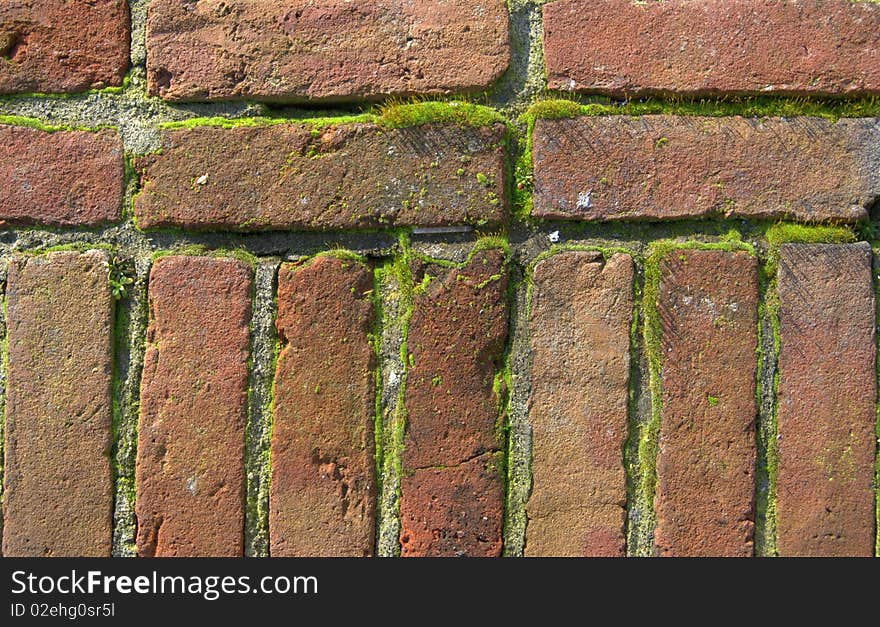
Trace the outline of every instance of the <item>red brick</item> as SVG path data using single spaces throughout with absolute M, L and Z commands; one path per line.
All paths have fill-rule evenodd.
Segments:
M 627 412 L 629 368 L 629 338 L 633 304 L 633 265 L 630 256 L 617 253 L 604 263 L 599 252 L 565 252 L 540 262 L 535 268 L 530 313 L 531 395 L 529 401 L 529 418 L 532 429 L 532 491 L 527 505 L 526 556 L 623 556 L 625 551 L 624 526 L 626 498 L 626 480 L 621 452 L 627 435 Z
M 393 130 L 382 129 L 370 123 L 328 127 L 315 136 L 306 125 L 277 125 L 228 129 L 207 126 L 163 132 L 162 152 L 138 160 L 144 190 L 136 199 L 135 212 L 140 228 L 179 226 L 199 230 L 236 230 L 377 228 L 395 225 L 447 226 L 464 224 L 497 225 L 505 220 L 503 124 L 480 128 L 437 124 Z
M 860 95 L 880 92 L 880 7 L 873 3 L 844 0 L 703 0 L 671 0 L 635 3 L 628 0 L 563 0 L 544 5 L 544 47 L 549 89 L 611 94 L 618 97 L 656 94 L 719 95 L 723 94 Z
M 95 132 L 75 131 L 48 132 L 27 127 L 0 125 L 0 227 L 13 225 L 40 224 L 55 226 L 93 226 L 119 220 L 122 206 L 124 170 L 122 142 L 117 132 L 108 129 Z
M 175 0 L 155 0 L 150 3 L 147 27 L 148 92 L 170 100 L 217 100 L 240 99 L 279 101 L 374 99 L 389 95 L 440 94 L 481 90 L 491 85 L 507 68 L 509 57 L 507 12 L 504 0 L 207 0 L 188 4 Z
M 502 548 L 502 516 L 503 508 L 500 470 L 500 453 L 487 453 L 456 465 L 444 468 L 424 468 L 407 475 L 401 481 L 402 496 L 400 504 L 402 557 L 498 557 Z
M 129 11 L 125 0 L 4 0 L 0 7 L 0 94 L 35 92 L 61 92 L 68 93 L 121 85 L 129 64 Z
M 418 286 L 408 333 L 409 363 L 404 401 L 407 414 L 401 493 L 401 543 L 403 556 L 493 556 L 501 553 L 502 484 L 494 453 L 500 449 L 498 400 L 493 390 L 494 374 L 503 353 L 507 332 L 507 280 L 504 253 L 498 249 L 476 253 L 465 266 L 451 268 L 414 260 L 411 267 L 414 284 Z
M 374 427 L 375 362 L 368 337 L 374 318 L 372 301 L 373 279 L 370 270 L 355 262 L 321 256 L 302 268 L 289 263 L 282 266 L 279 274 L 277 328 L 283 347 L 278 359 L 274 388 L 274 417 L 271 449 L 272 471 L 269 512 L 271 552 L 272 556 L 372 556 L 375 540 L 376 478 Z
M 880 170 L 870 165 L 880 160 L 880 123 L 874 119 L 842 119 L 835 123 L 817 118 L 711 118 L 691 116 L 650 115 L 641 117 L 609 116 L 537 121 L 533 137 L 534 181 L 534 215 L 539 217 L 589 220 L 656 219 L 731 216 L 765 219 L 790 218 L 807 221 L 851 222 L 868 219 L 868 208 L 880 195 Z
M 112 402 L 111 397 L 113 315 L 114 303 L 108 284 L 108 254 L 97 251 L 82 253 L 63 251 L 36 257 L 15 257 L 9 265 L 7 290 L 8 362 L 6 401 L 3 554 L 8 557 L 105 557 L 110 555 L 113 493 L 110 459 Z
M 661 260 L 658 311 L 661 326 L 662 398 L 657 473 L 655 546 L 661 556 L 751 556 L 753 552 L 755 437 L 755 389 L 757 333 L 757 260 L 746 253 L 734 253 L 715 250 L 674 250 Z
M 136 473 L 137 551 L 140 556 L 241 556 L 243 552 L 244 502 L 244 436 L 246 412 L 252 272 L 246 263 L 229 259 L 201 257 L 171 256 L 158 259 L 152 267 L 149 279 L 150 318 L 141 387 L 141 400 Z
M 875 450 L 876 390 L 875 366 L 874 295 L 871 274 L 871 249 L 867 243 L 848 245 L 782 245 L 780 252 L 778 283 L 780 306 L 779 312 L 778 447 L 777 506 L 778 551 L 783 556 L 872 556 L 874 548 L 874 496 L 872 488 Z

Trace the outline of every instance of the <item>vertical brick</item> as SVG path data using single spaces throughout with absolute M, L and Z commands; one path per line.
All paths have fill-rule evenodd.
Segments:
M 119 133 L 107 129 L 95 132 L 79 131 L 61 131 L 51 132 L 20 126 L 0 125 L 0 227 L 27 224 L 41 224 L 53 226 L 94 226 L 104 223 L 119 220 L 122 207 L 124 172 L 123 147 Z
M 373 289 L 372 272 L 357 262 L 321 256 L 303 267 L 285 263 L 279 273 L 277 331 L 283 347 L 279 356 L 275 379 L 273 436 L 271 446 L 272 473 L 269 513 L 271 556 L 369 556 L 374 553 L 375 537 L 376 481 L 374 427 L 374 359 L 368 336 L 374 317 L 371 295 Z
M 871 249 L 867 243 L 848 245 L 783 245 L 780 250 L 778 280 L 779 308 L 779 332 L 777 521 L 779 555 L 789 556 L 872 556 L 874 546 L 874 495 L 872 490 L 875 447 L 876 395 L 874 309 L 875 305 L 871 273 Z
M 81 253 L 66 250 L 37 257 L 17 257 L 10 262 L 7 286 L 8 364 L 6 401 L 3 554 L 10 557 L 101 557 L 110 555 L 113 493 L 110 459 L 112 405 L 111 401 L 113 301 L 108 282 L 108 258 L 106 252 L 92 251 Z
M 246 417 L 247 368 L 253 273 L 246 263 L 229 259 L 182 256 L 158 258 L 149 274 L 149 321 L 141 389 L 141 403 L 136 474 L 137 552 L 142 556 L 241 556 L 243 551 L 244 497 L 244 433 Z
M 529 415 L 532 432 L 532 491 L 527 505 L 526 556 L 623 556 L 625 548 L 624 529 L 626 490 L 622 450 L 626 438 L 629 367 L 629 338 L 633 304 L 633 266 L 630 256 L 616 253 L 605 264 L 599 252 L 569 252 L 556 255 L 536 265 L 530 312 L 530 335 L 532 364 Z
M 0 5 L 0 94 L 32 92 L 75 92 L 121 85 L 129 64 L 129 12 L 126 0 L 4 0 Z
M 404 402 L 408 418 L 403 459 L 404 476 L 401 482 L 401 543 L 403 556 L 499 556 L 502 545 L 502 483 L 499 470 L 498 400 L 493 390 L 494 373 L 502 355 L 507 334 L 507 280 L 504 253 L 498 249 L 476 253 L 464 267 L 450 268 L 416 261 L 411 268 L 416 289 L 408 336 L 409 364 Z
M 714 250 L 673 250 L 661 260 L 657 309 L 661 326 L 662 398 L 655 504 L 657 519 L 654 544 L 662 556 L 749 556 L 753 555 L 755 435 L 754 431 L 757 330 L 757 259 L 745 253 Z

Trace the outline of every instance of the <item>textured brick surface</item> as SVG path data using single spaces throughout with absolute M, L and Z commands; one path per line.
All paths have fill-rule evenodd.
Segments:
M 4 0 L 0 5 L 0 94 L 34 92 L 74 92 L 121 85 L 129 64 L 129 14 L 126 0 Z
M 499 449 L 497 399 L 493 390 L 494 371 L 501 357 L 507 333 L 507 279 L 503 252 L 497 249 L 476 253 L 463 268 L 451 268 L 415 261 L 412 268 L 414 284 L 421 286 L 415 298 L 408 336 L 409 364 L 405 397 L 407 416 L 401 501 L 401 543 L 403 556 L 489 556 L 501 554 L 501 481 L 492 453 Z
M 244 501 L 244 438 L 252 272 L 246 263 L 228 259 L 171 256 L 158 259 L 150 272 L 149 297 L 150 319 L 141 388 L 141 406 L 137 453 L 137 549 L 140 556 L 240 556 L 243 551 Z
M 783 245 L 780 251 L 778 285 L 780 302 L 779 331 L 777 525 L 780 556 L 872 556 L 874 546 L 874 497 L 872 489 L 875 448 L 876 390 L 874 312 L 874 294 L 871 277 L 871 249 L 867 243 L 851 245 Z
M 101 557 L 110 555 L 113 494 L 110 460 L 113 299 L 109 290 L 107 253 L 95 251 L 80 253 L 65 251 L 38 257 L 17 257 L 10 262 L 6 295 L 8 334 L 8 364 L 6 401 L 3 554 L 7 556 Z
M 500 473 L 501 453 L 486 453 L 465 462 L 445 468 L 426 468 L 407 475 L 401 481 L 402 496 L 400 507 L 402 557 L 498 557 L 502 548 L 502 478 Z
M 831 220 L 849 222 L 866 219 L 870 205 L 880 196 L 880 123 L 874 119 L 841 119 L 836 123 L 814 118 L 769 118 L 759 119 L 653 115 L 640 117 L 610 116 L 537 121 L 533 137 L 534 183 L 534 216 L 587 220 L 688 218 L 707 216 L 738 216 L 754 218 L 793 218 L 809 221 Z
M 374 359 L 368 336 L 373 324 L 372 272 L 355 262 L 322 256 L 302 268 L 285 263 L 279 273 L 277 330 L 284 347 L 279 356 L 275 380 L 273 430 L 271 450 L 272 470 L 269 518 L 272 556 L 369 556 L 374 553 L 376 485 L 374 425 Z
M 634 3 L 628 0 L 564 0 L 544 5 L 544 48 L 549 88 L 624 95 L 687 93 L 693 95 L 716 95 L 726 93 L 753 94 L 854 95 L 880 92 L 880 6 L 874 3 L 843 0 L 673 0 Z
M 210 127 L 164 131 L 161 153 L 138 159 L 144 189 L 134 204 L 139 227 L 181 226 L 193 229 L 225 229 L 247 231 L 296 228 L 329 229 L 407 225 L 441 226 L 461 224 L 496 224 L 505 221 L 503 124 L 479 128 L 434 124 L 395 130 L 382 129 L 369 123 L 326 128 L 314 135 L 307 126 L 278 125 L 229 129 Z
M 527 506 L 526 556 L 623 556 L 626 491 L 622 452 L 627 433 L 627 410 L 629 367 L 629 337 L 633 305 L 633 265 L 630 256 L 618 253 L 604 263 L 599 252 L 570 252 L 557 254 L 535 266 L 530 314 L 531 370 L 530 424 L 532 428 L 532 490 Z
M 147 28 L 148 93 L 172 100 L 220 100 L 237 98 L 286 101 L 378 98 L 386 95 L 435 94 L 478 90 L 490 86 L 506 69 L 509 58 L 507 12 L 504 0 L 204 0 L 190 4 L 174 0 L 155 0 L 150 4 Z
M 753 553 L 755 437 L 755 387 L 757 332 L 757 260 L 747 254 L 710 250 L 674 250 L 661 261 L 658 310 L 661 323 L 662 403 L 657 472 L 655 547 L 662 556 L 749 556 Z
M 26 127 L 0 125 L 0 227 L 33 223 L 57 226 L 90 226 L 119 219 L 122 205 L 124 169 L 122 142 L 117 132 L 109 130 L 95 132 L 73 131 L 48 132 Z

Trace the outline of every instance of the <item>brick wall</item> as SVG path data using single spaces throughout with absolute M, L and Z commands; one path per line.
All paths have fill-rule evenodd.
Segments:
M 372 0 L 3 0 L 0 4 L 0 255 L 2 259 L 2 551 L 5 556 L 708 556 L 873 556 L 879 550 L 876 289 L 880 283 L 880 3 L 848 0 Z

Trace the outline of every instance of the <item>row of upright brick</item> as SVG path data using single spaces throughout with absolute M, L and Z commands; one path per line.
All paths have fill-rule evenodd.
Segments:
M 631 254 L 566 249 L 541 260 L 534 267 L 529 299 L 528 346 L 530 357 L 528 417 L 532 431 L 531 492 L 527 502 L 524 555 L 624 556 L 628 496 L 624 445 L 632 433 L 631 342 L 651 355 L 655 414 L 639 455 L 654 492 L 654 551 L 661 555 L 752 555 L 755 527 L 759 264 L 752 252 L 704 244 L 677 244 L 646 261 L 645 303 L 634 302 L 636 265 Z M 108 253 L 64 251 L 11 259 L 6 292 L 8 346 L 3 555 L 110 555 L 115 487 L 111 464 L 114 301 L 108 280 Z M 238 259 L 172 255 L 154 261 L 148 282 L 149 317 L 140 394 L 136 476 L 137 554 L 144 556 L 243 555 L 245 515 L 245 456 L 253 270 Z M 776 453 L 759 463 L 774 467 L 776 537 L 779 555 L 873 555 L 875 539 L 876 370 L 875 309 L 870 246 L 863 244 L 784 244 L 778 252 L 778 357 Z M 329 255 L 279 266 L 276 325 L 280 349 L 274 374 L 268 531 L 270 555 L 370 556 L 376 553 L 378 488 L 384 473 L 376 467 L 376 355 L 377 312 L 373 270 L 361 261 Z M 408 265 L 415 288 L 406 342 L 404 405 L 406 424 L 401 463 L 399 546 L 403 556 L 497 556 L 502 552 L 505 491 L 504 399 L 496 383 L 508 339 L 508 267 L 503 249 L 486 249 L 454 268 L 413 257 Z

